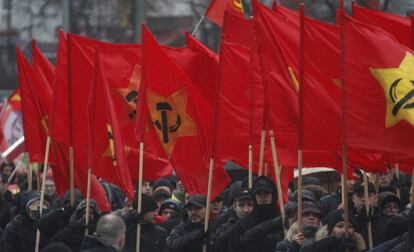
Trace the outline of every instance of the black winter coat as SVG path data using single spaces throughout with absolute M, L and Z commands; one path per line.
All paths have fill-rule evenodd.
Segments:
M 233 229 L 238 220 L 237 216 L 233 218 L 230 218 L 227 222 L 223 224 L 218 227 L 214 236 L 214 250 L 217 252 L 225 252 L 230 251 L 229 245 Z
M 276 207 L 273 205 L 261 206 L 262 207 L 254 206 L 256 207 L 251 214 L 240 220 L 236 223 L 234 228 L 233 228 L 229 246 L 231 252 L 235 251 L 252 252 L 263 252 L 274 251 L 276 244 L 284 238 L 283 231 L 280 218 L 276 218 L 278 215 L 278 211 Z
M 141 225 L 141 241 L 140 252 L 168 252 L 167 242 L 166 244 L 167 236 L 167 232 L 162 228 L 156 225 L 150 223 L 146 223 Z M 123 252 L 132 252 L 136 250 L 136 231 L 137 227 L 136 223 L 129 223 L 127 226 L 125 246 Z
M 203 225 L 200 223 L 195 224 L 186 219 L 181 222 L 178 226 L 173 229 L 167 239 L 167 243 L 170 249 L 170 252 L 201 252 L 205 242 L 207 246 L 207 251 L 211 252 L 213 248 L 208 241 L 208 237 L 204 235 Z
M 38 192 L 29 191 L 22 194 L 20 200 L 20 209 L 19 211 L 21 214 L 17 216 L 14 220 L 7 225 L 1 238 L 0 243 L 0 251 L 5 252 L 26 252 L 35 251 L 36 234 L 37 232 L 36 226 L 36 222 L 29 217 L 26 212 L 26 206 L 29 201 L 39 196 Z M 40 241 L 40 248 L 47 244 L 49 237 L 42 235 Z
M 95 236 L 86 236 L 85 239 L 82 244 L 80 252 L 117 252 L 117 250 L 113 247 L 105 244 Z

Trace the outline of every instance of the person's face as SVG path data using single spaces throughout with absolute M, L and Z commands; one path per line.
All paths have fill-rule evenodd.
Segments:
M 214 201 L 216 202 L 211 202 L 211 213 L 216 214 L 220 213 L 223 207 L 223 201 Z
M 45 194 L 49 196 L 53 196 L 56 192 L 56 189 L 55 184 L 53 180 L 48 179 L 47 181 L 46 179 L 45 186 Z
M 394 202 L 389 202 L 384 206 L 383 210 L 383 214 L 387 216 L 394 216 L 398 215 L 399 211 L 399 206 Z
M 93 222 L 95 218 L 95 214 L 93 209 L 92 208 L 91 206 L 89 209 L 89 222 Z M 86 218 L 86 207 L 83 214 L 83 217 Z
M 365 199 L 363 191 L 358 193 L 354 193 L 352 197 L 352 198 L 354 205 L 357 209 L 360 209 L 365 206 Z M 371 208 L 376 206 L 377 198 L 376 194 L 374 193 L 369 193 L 368 201 Z
M 177 191 L 181 192 L 185 192 L 185 189 L 181 181 L 182 180 L 178 180 L 176 184 L 177 190 Z
M 258 205 L 271 204 L 272 202 L 272 193 L 269 192 L 264 190 L 259 190 L 255 195 L 256 201 Z
M 6 175 L 7 178 L 10 177 L 11 173 L 12 175 L 13 169 L 11 166 L 5 166 L 3 169 L 2 173 L 5 175 Z
M 143 218 L 145 222 L 149 223 L 153 223 L 154 225 L 155 221 L 155 218 L 157 214 L 156 215 L 156 210 L 151 210 L 153 211 L 150 211 L 144 214 Z
M 171 219 L 171 216 L 175 215 L 175 211 L 169 208 L 164 208 L 166 209 L 162 210 L 161 214 L 167 221 L 170 217 Z
M 233 208 L 235 211 L 238 218 L 242 218 L 245 217 L 251 213 L 253 209 L 253 200 L 251 199 L 242 199 L 244 200 L 235 201 L 233 204 Z
M 335 236 L 336 237 L 340 237 L 345 236 L 345 225 L 344 221 L 341 221 L 336 224 L 332 230 L 331 235 Z M 348 231 L 351 236 L 354 234 L 354 230 L 353 227 L 351 223 L 349 223 Z
M 29 217 L 33 220 L 37 220 L 40 216 L 40 200 L 36 200 L 38 201 L 33 202 L 30 205 L 27 210 L 27 213 Z M 47 205 L 45 205 L 44 203 L 43 208 L 43 215 L 48 209 Z
M 376 173 L 376 175 L 375 177 L 380 188 L 381 187 L 387 187 L 391 186 L 392 178 L 393 180 L 393 175 L 391 171 L 384 173 Z
M 142 193 L 146 194 L 150 196 L 152 196 L 152 189 L 151 182 L 145 181 L 143 181 L 142 188 Z
M 188 212 L 189 220 L 193 223 L 198 223 L 204 221 L 205 217 L 206 209 L 205 207 L 199 207 L 192 205 L 191 204 L 188 208 Z
M 307 212 L 306 212 L 302 214 L 302 221 L 304 225 L 314 227 L 318 227 L 319 225 L 319 215 L 315 213 Z

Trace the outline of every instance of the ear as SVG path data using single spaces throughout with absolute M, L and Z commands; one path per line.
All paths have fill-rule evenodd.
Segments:
M 234 212 L 236 209 L 236 202 L 234 201 L 232 205 Z

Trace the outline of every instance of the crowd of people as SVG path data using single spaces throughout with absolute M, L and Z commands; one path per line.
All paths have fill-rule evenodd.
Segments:
M 207 198 L 203 195 L 188 195 L 178 178 L 163 178 L 156 181 L 143 183 L 142 205 L 141 212 L 137 212 L 137 192 L 133 202 L 129 202 L 121 190 L 112 184 L 101 181 L 112 208 L 112 213 L 102 213 L 94 200 L 90 201 L 89 213 L 86 213 L 86 201 L 78 190 L 74 191 L 73 202 L 69 190 L 62 199 L 57 195 L 53 179 L 48 176 L 45 186 L 45 204 L 40 215 L 40 193 L 36 190 L 28 190 L 25 174 L 18 175 L 11 178 L 14 166 L 3 162 L 0 168 L 1 173 L 0 180 L 0 251 L 9 252 L 35 251 L 37 231 L 40 232 L 40 251 L 136 251 L 138 237 L 141 252 L 201 252 L 204 246 L 208 252 L 237 252 L 241 251 L 264 252 L 335 252 L 346 251 L 355 252 L 370 251 L 379 252 L 386 251 L 401 252 L 414 251 L 414 211 L 409 203 L 410 177 L 401 175 L 398 179 L 391 169 L 383 173 L 372 174 L 368 186 L 368 212 L 366 205 L 363 179 L 350 180 L 347 185 L 349 198 L 349 222 L 346 226 L 340 186 L 335 192 L 327 192 L 317 177 L 307 176 L 303 179 L 301 212 L 298 216 L 298 193 L 294 181 L 290 182 L 288 193 L 289 201 L 285 203 L 283 217 L 277 203 L 278 196 L 274 182 L 271 178 L 264 176 L 255 177 L 252 188 L 248 189 L 248 179 L 233 182 L 228 188 L 212 201 L 207 231 L 204 227 L 206 214 Z M 137 224 L 140 224 L 140 232 L 137 237 Z M 32 188 L 37 188 L 34 180 Z M 371 241 L 373 249 L 369 250 Z

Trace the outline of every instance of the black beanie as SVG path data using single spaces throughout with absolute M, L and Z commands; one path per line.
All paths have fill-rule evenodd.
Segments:
M 153 191 L 156 191 L 157 188 L 162 186 L 169 187 L 172 193 L 173 189 L 173 187 L 170 181 L 166 179 L 162 178 L 160 179 L 159 179 L 154 182 L 152 188 L 153 186 Z
M 338 222 L 344 221 L 344 212 L 342 209 L 338 209 L 338 210 L 333 211 L 328 214 L 325 218 L 325 220 L 327 224 L 328 230 L 328 234 L 330 234 L 335 226 Z
M 142 194 L 142 202 L 141 213 L 144 214 L 150 211 L 158 209 L 158 206 L 154 199 L 150 196 L 146 194 Z M 137 209 L 138 203 L 137 194 L 136 192 L 134 196 L 133 207 L 135 209 Z

